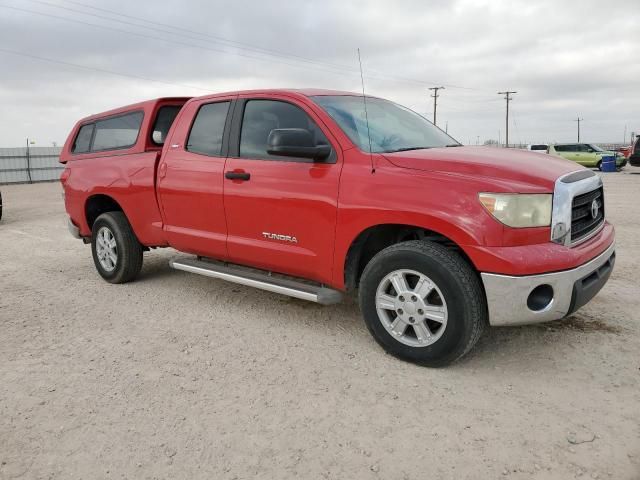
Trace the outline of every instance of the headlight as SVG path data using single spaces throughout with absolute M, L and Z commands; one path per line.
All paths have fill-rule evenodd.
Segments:
M 511 194 L 479 193 L 479 199 L 486 210 L 500 222 L 510 227 L 517 228 L 536 227 L 549 226 L 551 222 L 552 206 L 552 194 Z

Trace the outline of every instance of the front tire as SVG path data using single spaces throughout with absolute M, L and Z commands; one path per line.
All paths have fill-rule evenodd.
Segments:
M 359 295 L 360 306 L 366 325 L 376 341 L 390 354 L 405 360 L 432 367 L 445 366 L 462 357 L 476 344 L 488 322 L 486 299 L 477 274 L 460 255 L 438 244 L 425 241 L 408 241 L 391 246 L 378 253 L 367 265 L 361 277 Z
M 602 171 L 602 161 L 598 161 L 596 167 L 599 171 Z
M 91 241 L 94 264 L 99 274 L 107 281 L 115 284 L 128 282 L 134 280 L 140 271 L 143 263 L 143 249 L 123 212 L 116 211 L 102 214 L 95 220 L 92 229 L 92 237 Z

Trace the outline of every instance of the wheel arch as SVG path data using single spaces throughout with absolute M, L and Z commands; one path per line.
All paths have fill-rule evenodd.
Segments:
M 408 224 L 384 223 L 370 226 L 361 231 L 355 237 L 348 248 L 344 263 L 344 285 L 347 291 L 351 291 L 358 287 L 359 281 L 363 271 L 370 260 L 379 252 L 385 248 L 398 243 L 411 240 L 425 240 L 440 244 L 459 253 L 462 258 L 477 272 L 477 269 L 469 256 L 458 242 L 438 231 L 422 226 Z
M 109 195 L 99 193 L 97 194 L 92 194 L 86 199 L 84 211 L 85 217 L 89 231 L 91 231 L 95 220 L 103 213 L 114 211 L 119 211 L 123 212 L 126 218 L 126 214 L 119 202 Z

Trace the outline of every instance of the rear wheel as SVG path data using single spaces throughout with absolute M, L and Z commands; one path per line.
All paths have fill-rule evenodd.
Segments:
M 477 275 L 459 255 L 438 244 L 422 241 L 410 241 L 391 246 L 377 254 L 366 267 L 361 278 L 359 295 L 360 305 L 367 327 L 379 344 L 389 353 L 406 360 L 432 367 L 447 365 L 466 354 L 478 340 L 487 323 L 486 300 Z
M 99 274 L 110 283 L 124 283 L 134 280 L 140 271 L 143 263 L 143 250 L 123 212 L 108 212 L 99 216 L 93 224 L 91 245 L 94 263 Z

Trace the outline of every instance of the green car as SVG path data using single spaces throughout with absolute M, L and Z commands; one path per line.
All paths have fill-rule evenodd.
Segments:
M 602 156 L 616 156 L 616 167 L 619 169 L 626 166 L 627 160 L 622 153 L 610 151 L 606 151 L 594 144 L 577 143 L 560 144 L 550 145 L 548 153 L 554 155 L 562 157 L 576 162 L 586 167 L 601 169 Z

